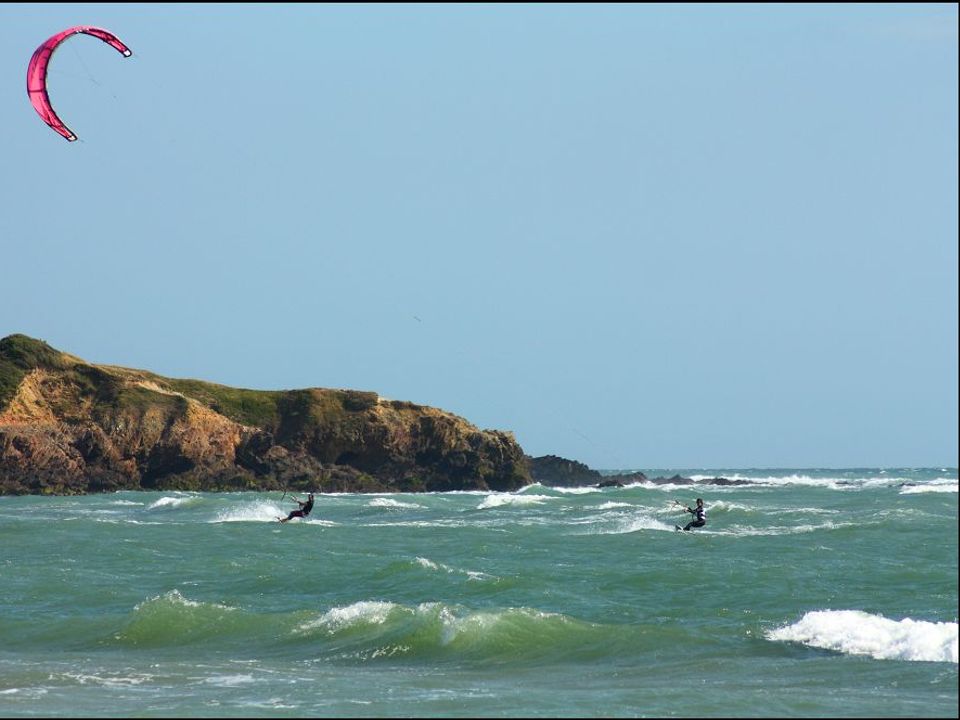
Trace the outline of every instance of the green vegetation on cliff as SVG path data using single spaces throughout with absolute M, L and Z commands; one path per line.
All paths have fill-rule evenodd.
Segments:
M 14 396 L 22 380 L 31 369 L 39 368 L 60 369 L 64 367 L 63 354 L 51 347 L 46 343 L 21 334 L 14 334 L 0 340 L 0 411 L 2 411 Z
M 197 400 L 214 411 L 244 425 L 267 428 L 276 426 L 279 419 L 278 403 L 284 392 L 279 391 L 261 391 L 236 388 L 198 380 L 187 379 L 183 380 L 162 378 L 157 377 L 170 389 Z

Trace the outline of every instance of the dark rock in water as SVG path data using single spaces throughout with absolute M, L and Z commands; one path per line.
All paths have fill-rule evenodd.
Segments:
M 639 471 L 629 473 L 612 475 L 607 478 L 613 479 L 625 485 L 646 482 L 648 479 L 644 473 Z
M 613 479 L 608 479 L 597 483 L 595 487 L 599 488 L 612 487 L 625 487 L 624 483 L 620 482 L 619 480 Z
M 546 486 L 574 487 L 594 485 L 602 480 L 601 474 L 582 463 L 552 455 L 537 457 L 528 457 L 527 462 L 531 477 L 534 481 Z
M 661 477 L 649 478 L 648 482 L 660 485 L 688 485 L 699 484 L 727 486 L 749 485 L 751 481 L 736 479 L 736 480 L 720 477 L 706 479 L 696 480 L 678 475 L 667 478 Z
M 526 456 L 510 432 L 481 430 L 460 417 L 436 408 L 383 399 L 373 392 L 316 388 L 284 391 L 254 391 L 199 381 L 166 378 L 147 371 L 89 363 L 22 334 L 0 339 L 0 494 L 74 494 L 131 489 L 194 490 L 273 490 L 363 492 L 478 490 L 513 491 L 532 482 Z
M 653 478 L 649 478 L 648 482 L 660 485 L 672 484 L 679 485 L 687 485 L 694 484 L 694 480 L 677 475 L 667 478 L 660 476 Z
M 750 481 L 741 479 L 735 480 L 719 477 L 704 481 L 709 484 L 725 486 L 730 486 L 751 485 Z
M 623 487 L 628 484 L 642 482 L 648 478 L 641 472 L 637 472 L 622 474 L 604 475 L 580 462 L 552 455 L 537 457 L 528 457 L 527 461 L 531 476 L 534 481 L 546 486 L 571 487 Z

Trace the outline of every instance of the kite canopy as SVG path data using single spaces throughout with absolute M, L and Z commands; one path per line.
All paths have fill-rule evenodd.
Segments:
M 132 53 L 129 48 L 114 35 L 106 30 L 90 26 L 75 26 L 54 35 L 39 46 L 31 58 L 27 72 L 27 92 L 32 105 L 46 124 L 69 141 L 73 141 L 78 138 L 58 117 L 51 104 L 46 87 L 48 65 L 53 54 L 60 44 L 70 36 L 81 33 L 93 36 L 112 46 L 125 57 L 130 57 Z

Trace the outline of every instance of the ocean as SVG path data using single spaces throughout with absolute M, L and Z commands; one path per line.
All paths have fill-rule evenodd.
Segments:
M 275 518 L 296 507 L 283 493 L 122 492 L 78 497 L 0 497 L 0 717 L 958 717 L 958 469 L 935 469 L 644 470 L 648 476 L 681 474 L 699 482 L 681 486 L 642 483 L 620 488 L 550 488 L 535 484 L 515 493 L 472 492 L 384 495 L 320 494 L 309 518 L 281 525 Z M 705 500 L 707 526 L 691 532 L 674 531 L 691 519 L 673 501 L 692 506 L 698 496 Z M 744 484 L 717 486 L 704 481 L 718 475 Z

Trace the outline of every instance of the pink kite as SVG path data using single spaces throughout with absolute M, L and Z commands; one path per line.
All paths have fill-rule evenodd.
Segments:
M 30 60 L 27 73 L 27 86 L 28 96 L 33 106 L 44 122 L 69 141 L 73 141 L 78 138 L 58 117 L 51 104 L 46 88 L 47 68 L 53 53 L 62 42 L 73 34 L 83 33 L 96 37 L 113 47 L 125 57 L 129 57 L 133 54 L 128 47 L 110 32 L 96 27 L 88 26 L 76 26 L 55 34 L 38 47 Z

